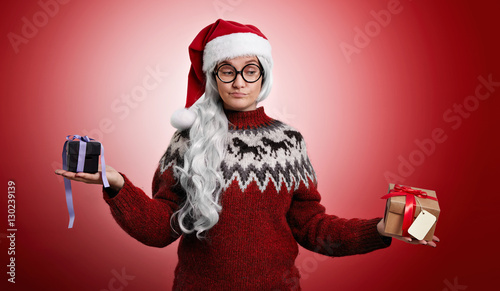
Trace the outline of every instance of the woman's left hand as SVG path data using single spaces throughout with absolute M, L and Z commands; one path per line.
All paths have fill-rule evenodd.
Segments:
M 412 244 L 417 244 L 426 245 L 434 247 L 438 246 L 437 245 L 436 243 L 440 241 L 438 237 L 434 236 L 433 237 L 432 241 L 418 240 L 410 237 L 406 237 L 390 234 L 385 233 L 384 230 L 384 219 L 380 219 L 382 220 L 377 224 L 377 229 L 380 235 L 390 237 Z

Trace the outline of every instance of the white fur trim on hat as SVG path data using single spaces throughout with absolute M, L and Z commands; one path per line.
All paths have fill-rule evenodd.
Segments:
M 203 54 L 203 72 L 207 72 L 208 70 L 213 69 L 218 62 L 229 59 L 241 56 L 253 55 L 266 58 L 271 65 L 272 66 L 271 46 L 268 40 L 256 34 L 247 32 L 249 33 L 234 33 L 217 37 L 206 44 Z
M 193 124 L 197 117 L 195 113 L 190 110 L 186 108 L 182 108 L 177 110 L 172 114 L 171 119 L 170 121 L 172 126 L 180 130 L 184 130 L 190 128 Z

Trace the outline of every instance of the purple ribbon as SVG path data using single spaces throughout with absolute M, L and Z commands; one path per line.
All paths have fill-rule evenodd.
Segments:
M 87 136 L 83 136 L 79 144 L 79 152 L 77 166 L 76 172 L 83 172 L 84 170 L 85 159 L 86 153 L 87 142 L 89 142 L 89 138 Z
M 79 153 L 77 165 L 77 172 L 83 172 L 85 161 L 87 141 L 95 140 L 86 136 L 72 135 L 68 135 L 64 144 L 62 153 L 63 165 L 63 169 L 67 171 L 68 170 L 67 161 L 67 152 L 66 148 L 69 141 L 80 140 L 79 149 Z M 73 226 L 75 215 L 74 211 L 71 185 L 71 181 L 64 177 L 64 181 L 66 197 L 67 206 L 70 218 L 68 228 L 72 228 Z M 104 148 L 101 142 L 101 159 L 102 177 L 103 185 L 106 189 L 109 185 L 106 174 L 104 154 Z

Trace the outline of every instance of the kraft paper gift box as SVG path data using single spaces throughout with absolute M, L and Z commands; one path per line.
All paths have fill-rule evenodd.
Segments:
M 403 235 L 403 224 L 406 201 L 406 196 L 394 196 L 387 199 L 385 218 L 385 232 L 389 234 L 399 235 Z M 420 214 L 422 208 L 436 217 L 436 221 L 432 227 L 425 236 L 424 240 L 431 241 L 433 237 L 440 212 L 439 204 L 438 201 L 431 198 L 427 198 L 415 196 L 415 209 L 412 221 Z M 429 196 L 437 200 L 436 191 L 424 189 L 414 187 L 402 186 L 404 188 L 406 187 L 411 189 L 424 191 Z M 389 192 L 395 188 L 395 184 L 389 184 Z M 394 190 L 397 192 L 405 192 L 400 190 Z M 408 193 L 404 194 L 413 195 Z
M 99 160 L 99 156 L 101 152 L 101 145 L 99 142 L 91 141 L 86 143 L 86 151 L 83 172 L 88 173 L 96 173 L 98 170 Z M 80 145 L 80 141 L 69 141 L 67 145 L 67 161 L 68 171 L 73 172 L 77 172 L 78 159 L 79 155 Z

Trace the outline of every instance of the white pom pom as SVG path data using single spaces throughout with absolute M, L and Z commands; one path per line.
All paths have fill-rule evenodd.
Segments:
M 180 130 L 184 130 L 190 128 L 193 124 L 196 118 L 196 114 L 188 109 L 184 108 L 180 108 L 182 109 L 177 110 L 172 114 L 171 119 L 170 121 L 172 126 Z

